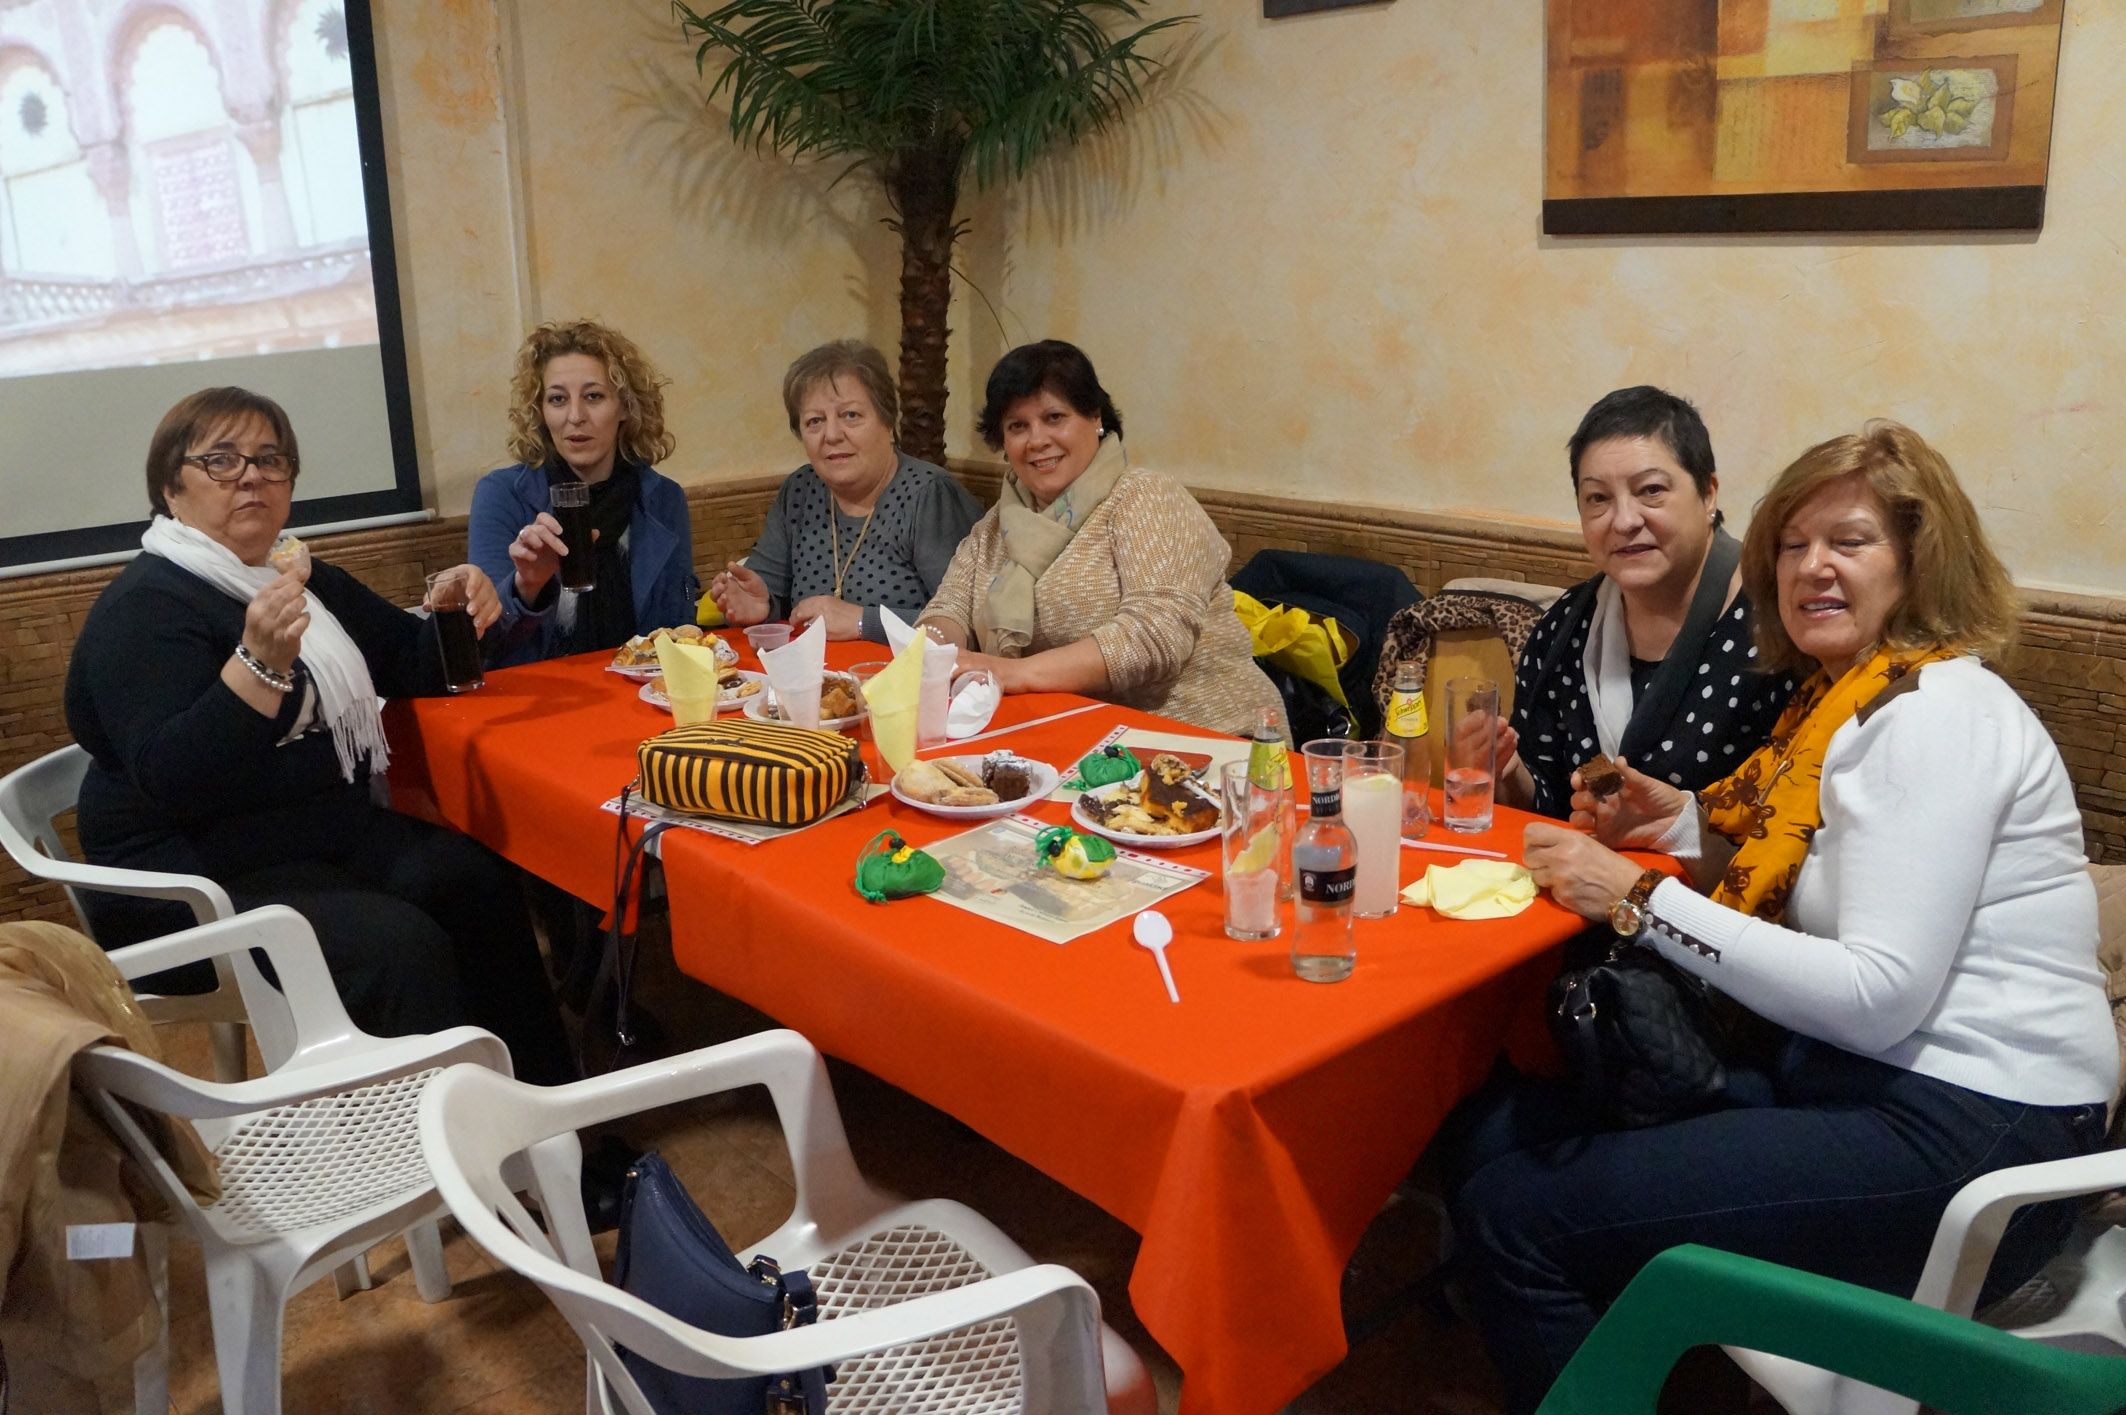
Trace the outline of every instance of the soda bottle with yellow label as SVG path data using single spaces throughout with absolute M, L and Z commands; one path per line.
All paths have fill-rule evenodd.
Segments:
M 1407 838 L 1421 838 L 1427 833 L 1432 819 L 1429 801 L 1430 771 L 1429 719 L 1421 672 L 1413 662 L 1398 665 L 1386 713 L 1384 728 L 1386 736 L 1403 747 L 1402 835 Z

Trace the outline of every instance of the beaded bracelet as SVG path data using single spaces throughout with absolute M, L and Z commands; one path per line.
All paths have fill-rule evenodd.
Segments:
M 238 660 L 271 689 L 284 693 L 292 691 L 296 685 L 292 674 L 279 672 L 267 666 L 240 642 L 235 651 Z

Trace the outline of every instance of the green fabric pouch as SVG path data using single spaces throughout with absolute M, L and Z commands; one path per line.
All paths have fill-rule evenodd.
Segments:
M 934 856 L 908 845 L 897 833 L 889 829 L 881 832 L 866 845 L 857 862 L 855 884 L 858 893 L 868 901 L 878 903 L 930 893 L 938 889 L 944 881 L 944 869 Z

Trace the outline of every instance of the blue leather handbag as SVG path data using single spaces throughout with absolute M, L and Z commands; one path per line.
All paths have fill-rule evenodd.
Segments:
M 783 1272 L 770 1257 L 756 1257 L 750 1266 L 743 1266 L 664 1161 L 653 1152 L 642 1156 L 626 1175 L 613 1280 L 624 1291 L 695 1327 L 733 1337 L 758 1336 L 816 1321 L 817 1304 L 810 1279 L 803 1271 Z M 623 1348 L 621 1359 L 659 1415 L 823 1415 L 830 1366 L 759 1378 L 715 1379 L 677 1375 Z

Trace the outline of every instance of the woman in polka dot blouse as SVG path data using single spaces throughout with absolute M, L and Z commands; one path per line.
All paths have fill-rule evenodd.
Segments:
M 982 514 L 981 504 L 942 469 L 897 450 L 898 394 L 883 356 L 870 345 L 847 339 L 815 348 L 792 363 L 782 383 L 786 413 L 809 458 L 781 487 L 761 536 L 743 565 L 733 563 L 711 581 L 710 592 L 728 620 L 738 627 L 786 617 L 799 628 L 822 618 L 830 638 L 885 641 L 880 605 L 912 621 L 934 593 L 962 538 Z
M 1536 627 L 1518 662 L 1513 720 L 1500 741 L 1499 799 L 1561 819 L 1569 813 L 1572 772 L 1597 752 L 1624 757 L 1641 772 L 1692 791 L 1726 775 L 1765 738 L 1795 686 L 1791 675 L 1758 673 L 1750 601 L 1741 584 L 1738 545 L 1719 528 L 1718 481 L 1708 432 L 1691 403 L 1657 388 L 1643 386 L 1614 391 L 1591 407 L 1567 446 L 1586 549 L 1600 573 L 1563 594 Z

